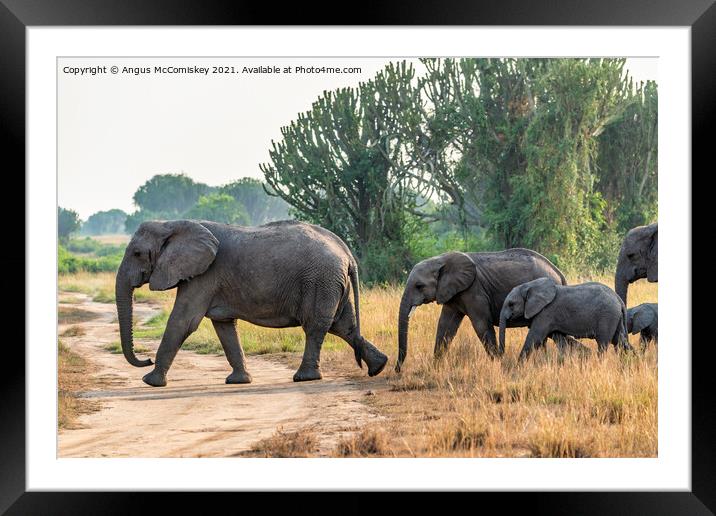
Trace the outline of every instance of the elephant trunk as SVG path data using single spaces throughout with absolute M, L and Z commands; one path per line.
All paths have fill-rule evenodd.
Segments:
M 413 307 L 408 295 L 404 293 L 400 304 L 398 322 L 398 357 L 395 369 L 396 372 L 400 372 L 403 363 L 407 354 L 407 345 L 409 324 L 409 320 Z
M 619 264 L 616 274 L 615 279 L 615 290 L 617 294 L 622 300 L 625 305 L 627 305 L 627 294 L 629 282 L 625 270 L 623 265 Z
M 504 352 L 505 348 L 506 332 L 506 327 L 507 317 L 504 311 L 500 314 L 499 327 L 499 352 L 501 356 Z
M 115 288 L 115 292 L 117 311 L 120 330 L 120 337 L 122 350 L 127 362 L 136 367 L 143 367 L 152 365 L 151 359 L 139 360 L 136 356 L 134 352 L 132 328 L 132 303 L 134 287 L 131 285 L 129 277 L 124 266 L 120 266 L 116 279 Z

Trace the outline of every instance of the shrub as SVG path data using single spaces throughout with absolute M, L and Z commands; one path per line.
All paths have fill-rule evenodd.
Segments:
M 98 272 L 113 272 L 117 270 L 122 259 L 122 251 L 100 256 L 79 256 L 70 251 L 64 246 L 58 245 L 58 273 L 63 274 L 74 273 L 82 271 L 95 273 Z M 92 244 L 87 245 L 83 243 L 78 247 L 83 248 L 89 248 Z

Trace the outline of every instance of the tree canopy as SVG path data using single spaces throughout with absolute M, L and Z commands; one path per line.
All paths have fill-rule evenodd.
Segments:
M 653 81 L 635 86 L 624 69 L 625 59 L 421 59 L 425 72 L 418 76 L 407 62 L 393 63 L 358 87 L 324 92 L 311 108 L 282 129 L 282 140 L 271 143 L 270 162 L 261 165 L 267 184 L 293 207 L 297 216 L 328 227 L 345 239 L 356 251 L 364 268 L 376 271 L 370 278 L 383 281 L 401 278 L 418 255 L 426 251 L 424 244 L 415 242 L 415 235 L 425 235 L 426 226 L 445 233 L 456 248 L 476 246 L 496 248 L 529 247 L 545 254 L 565 268 L 594 270 L 611 267 L 620 236 L 635 225 L 652 222 L 656 215 L 657 86 Z M 386 250 L 393 263 L 387 266 L 379 251 Z M 381 267 L 373 266 L 377 252 Z
M 264 189 L 264 183 L 258 179 L 250 178 L 242 178 L 219 187 L 219 191 L 232 197 L 245 208 L 251 225 L 260 225 L 271 221 L 285 219 L 289 217 L 288 212 L 289 205 L 282 199 L 274 196 L 269 196 Z
M 152 177 L 138 188 L 133 197 L 137 210 L 127 215 L 124 220 L 126 231 L 132 234 L 142 222 L 149 220 L 169 220 L 183 218 L 199 219 L 246 225 L 257 225 L 276 220 L 289 218 L 288 210 L 289 206 L 284 200 L 270 195 L 266 192 L 266 186 L 262 181 L 251 178 L 242 178 L 220 186 L 210 186 L 197 182 L 183 174 L 161 174 Z
M 412 66 L 404 63 L 388 66 L 371 80 L 360 84 L 358 88 L 345 88 L 325 93 L 314 102 L 310 111 L 299 114 L 297 119 L 282 129 L 282 141 L 273 143 L 270 151 L 271 163 L 260 165 L 267 182 L 274 192 L 293 207 L 298 218 L 321 224 L 338 235 L 352 247 L 363 267 L 361 274 L 369 280 L 395 276 L 404 270 L 410 260 L 406 250 L 408 208 L 414 205 L 415 191 L 409 188 L 409 161 L 404 154 L 401 129 L 406 122 L 405 108 L 411 106 L 417 93 L 411 84 L 415 73 Z
M 240 224 L 244 225 L 250 223 L 250 218 L 243 205 L 230 195 L 223 193 L 213 193 L 208 195 L 202 196 L 198 199 L 197 203 L 184 214 L 183 218 L 202 220 L 207 220 L 229 224 Z
M 168 218 L 176 218 L 189 209 L 196 203 L 200 196 L 210 193 L 211 189 L 208 185 L 195 182 L 189 177 L 183 174 L 162 174 L 154 176 L 138 188 L 133 197 L 134 204 L 142 211 L 160 214 Z
M 81 222 L 78 213 L 73 210 L 60 207 L 58 207 L 58 236 L 61 242 L 69 240 L 70 235 L 78 231 L 81 225 Z
M 125 233 L 125 222 L 127 213 L 119 209 L 110 209 L 112 210 L 100 211 L 93 214 L 82 224 L 81 233 L 87 235 L 116 234 Z

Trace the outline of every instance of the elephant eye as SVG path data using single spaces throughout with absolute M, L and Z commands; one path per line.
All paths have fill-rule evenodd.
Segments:
M 416 287 L 418 290 L 422 290 L 423 289 L 425 285 L 421 283 L 416 283 Z
M 140 257 L 141 255 L 141 251 L 137 250 L 135 250 L 133 254 L 136 257 Z

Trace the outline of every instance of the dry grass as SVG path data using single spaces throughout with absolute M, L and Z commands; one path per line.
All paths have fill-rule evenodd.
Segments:
M 90 238 L 104 244 L 113 245 L 124 244 L 128 243 L 131 238 L 131 235 L 125 234 L 110 234 L 106 235 L 94 235 Z
M 70 274 L 63 274 L 58 277 L 58 287 L 60 291 L 69 292 L 77 292 L 89 295 L 93 301 L 107 303 L 115 303 L 115 274 L 111 272 L 92 273 L 84 271 Z M 135 302 L 165 302 L 169 301 L 173 302 L 175 295 L 175 291 L 153 291 L 149 290 L 148 285 L 144 286 L 134 291 L 134 296 Z
M 312 429 L 303 429 L 291 432 L 285 432 L 279 428 L 275 434 L 254 444 L 249 453 L 243 454 L 246 455 L 262 457 L 283 458 L 309 457 L 315 455 L 318 450 L 319 441 Z
M 94 312 L 73 307 L 61 306 L 58 309 L 58 320 L 59 324 L 74 324 L 91 320 L 96 318 L 99 316 Z
M 81 326 L 75 325 L 76 326 L 71 326 L 66 329 L 60 336 L 65 337 L 74 337 L 86 335 L 86 331 Z
M 340 440 L 336 448 L 334 455 L 340 457 L 360 457 L 379 456 L 390 455 L 390 450 L 388 444 L 389 440 L 384 429 L 374 427 L 365 428 L 357 433 Z
M 519 365 L 516 359 L 527 332 L 526 328 L 508 329 L 505 355 L 502 360 L 490 360 L 468 322 L 464 322 L 447 355 L 438 361 L 433 360 L 432 351 L 439 309 L 435 304 L 419 308 L 411 321 L 408 358 L 402 373 L 386 372 L 388 390 L 370 401 L 381 413 L 393 415 L 385 424 L 386 435 L 393 436 L 388 447 L 397 456 L 464 456 L 487 457 L 514 456 L 550 457 L 652 457 L 657 455 L 657 349 L 651 348 L 645 355 L 621 356 L 612 349 L 601 359 L 596 358 L 596 342 L 586 339 L 582 341 L 593 350 L 593 356 L 586 359 L 569 355 L 560 361 L 555 345 L 549 341 L 546 353 L 536 352 L 527 363 Z M 375 303 L 364 303 L 364 334 L 374 338 L 376 345 L 389 354 L 394 365 L 397 353 L 396 334 L 389 335 L 387 341 L 381 340 L 383 330 L 392 322 L 385 312 L 395 318 L 396 308 L 374 312 L 373 307 L 381 302 L 390 302 L 371 290 L 366 296 L 378 295 Z M 657 285 L 641 281 L 630 287 L 630 306 L 657 299 Z M 608 278 L 595 279 L 609 285 Z M 391 305 L 397 308 L 397 297 Z
M 338 455 L 521 457 L 653 457 L 657 455 L 657 348 L 651 345 L 645 355 L 619 356 L 611 348 L 601 360 L 596 355 L 596 343 L 586 338 L 582 341 L 594 351 L 588 359 L 570 356 L 561 361 L 551 340 L 545 353 L 536 351 L 527 363 L 518 366 L 516 359 L 528 329 L 522 328 L 508 329 L 505 356 L 500 360 L 489 359 L 466 318 L 445 358 L 435 362 L 432 353 L 440 307 L 435 304 L 420 306 L 410 322 L 408 358 L 400 375 L 392 371 L 397 355 L 397 312 L 401 291 L 398 287 L 363 289 L 361 299 L 361 333 L 390 357 L 389 365 L 379 377 L 370 379 L 356 367 L 348 344 L 329 335 L 323 348 L 322 365 L 324 377 L 346 375 L 376 393 L 362 400 L 384 417 L 383 422 L 369 429 L 381 438 L 344 442 L 334 453 Z M 304 334 L 298 327 L 278 330 L 262 328 L 240 321 L 237 327 L 246 353 L 275 353 L 283 362 L 297 363 L 303 350 Z M 312 445 L 303 431 L 296 435 L 283 433 L 254 453 L 299 453 Z M 205 319 L 197 332 L 190 336 L 183 348 L 204 352 L 222 352 L 211 323 Z M 630 306 L 657 301 L 657 285 L 642 280 L 629 287 Z M 155 297 L 167 313 L 173 305 L 173 290 Z M 612 286 L 611 278 L 584 278 L 570 278 L 572 284 L 593 279 Z M 164 325 L 160 322 L 146 330 L 161 335 Z M 113 285 L 112 275 L 89 282 Z M 631 336 L 633 346 L 638 344 L 638 336 Z
M 75 428 L 77 418 L 82 414 L 90 412 L 96 409 L 96 405 L 90 401 L 76 397 L 76 393 L 86 388 L 88 384 L 87 378 L 88 364 L 86 360 L 74 352 L 62 342 L 58 340 L 58 428 L 63 429 Z

